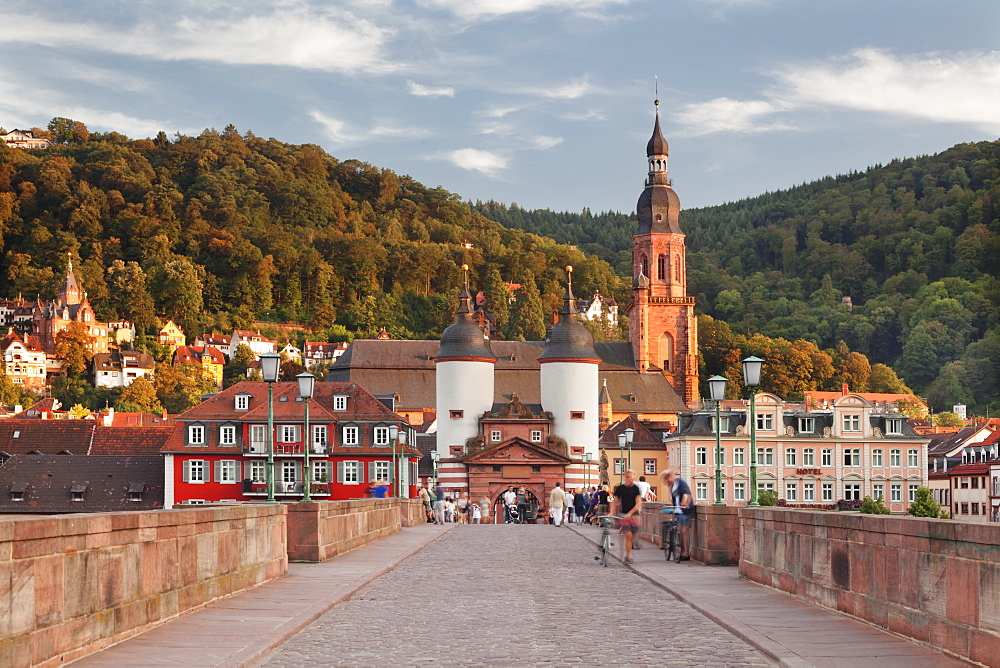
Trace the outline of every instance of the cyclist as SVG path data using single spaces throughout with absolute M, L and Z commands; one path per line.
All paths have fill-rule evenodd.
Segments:
M 673 504 L 682 511 L 677 515 L 677 525 L 680 529 L 681 555 L 679 561 L 685 561 L 690 559 L 689 552 L 689 523 L 694 510 L 693 498 L 688 484 L 673 470 L 663 470 L 659 475 L 671 493 Z
M 624 536 L 624 543 L 625 551 L 624 562 L 628 564 L 632 563 L 631 554 L 633 547 L 634 535 L 639 531 L 639 515 L 641 511 L 643 502 L 641 488 L 636 484 L 634 471 L 630 470 L 625 471 L 623 483 L 616 487 L 614 491 L 614 514 L 621 516 L 621 532 Z

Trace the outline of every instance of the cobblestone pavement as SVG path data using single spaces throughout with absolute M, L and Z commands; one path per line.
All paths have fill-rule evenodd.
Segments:
M 460 526 L 360 592 L 353 599 L 338 606 L 277 649 L 265 666 L 363 665 L 670 665 L 767 665 L 767 661 L 749 645 L 672 596 L 613 561 L 603 568 L 593 558 L 597 548 L 572 531 L 545 525 Z

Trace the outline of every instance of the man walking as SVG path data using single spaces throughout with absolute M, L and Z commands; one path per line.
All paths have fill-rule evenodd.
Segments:
M 435 524 L 445 524 L 445 506 L 444 489 L 438 484 L 433 490 L 435 498 L 433 505 L 433 511 L 435 520 Z
M 680 561 L 689 560 L 689 526 L 691 517 L 694 511 L 693 498 L 688 484 L 673 470 L 665 470 L 658 475 L 664 482 L 671 495 L 672 502 L 679 511 L 676 516 L 678 526 L 680 530 L 681 552 Z
M 549 500 L 550 514 L 556 527 L 561 526 L 562 521 L 566 504 L 566 496 L 564 491 L 560 487 L 560 483 L 556 482 L 554 487 L 550 494 Z
M 624 473 L 623 483 L 616 487 L 614 491 L 614 508 L 613 513 L 621 518 L 621 532 L 624 536 L 625 544 L 625 553 L 624 564 L 632 564 L 631 554 L 633 547 L 634 534 L 638 533 L 639 525 L 639 514 L 642 508 L 643 501 L 640 488 L 635 484 L 635 473 L 630 469 Z

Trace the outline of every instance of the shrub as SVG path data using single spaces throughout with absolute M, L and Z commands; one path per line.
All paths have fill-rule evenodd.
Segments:
M 862 501 L 860 507 L 860 512 L 863 514 L 870 514 L 887 515 L 892 513 L 884 504 L 884 497 L 881 495 L 874 501 L 871 496 L 866 496 Z
M 857 511 L 860 507 L 863 501 L 857 500 L 840 499 L 842 500 L 838 500 L 837 505 L 838 509 L 843 510 L 852 509 Z
M 765 490 L 758 493 L 758 504 L 761 506 L 776 506 L 778 499 L 777 492 L 770 490 Z
M 915 500 L 910 505 L 907 511 L 909 515 L 917 517 L 927 517 L 947 519 L 949 515 L 948 511 L 942 508 L 933 498 L 929 488 L 920 486 L 916 491 Z

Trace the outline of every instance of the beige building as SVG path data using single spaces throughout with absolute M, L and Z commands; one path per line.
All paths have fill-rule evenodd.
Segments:
M 46 385 L 46 357 L 45 352 L 36 338 L 30 335 L 18 335 L 13 329 L 9 327 L 7 335 L 0 342 L 0 349 L 3 355 L 3 366 L 4 374 L 15 384 L 33 390 L 42 390 Z
M 755 416 L 758 490 L 773 490 L 787 506 L 831 506 L 842 500 L 861 500 L 864 496 L 882 497 L 890 510 L 901 514 L 915 497 L 917 487 L 927 485 L 927 440 L 917 435 L 903 414 L 878 409 L 857 394 L 842 395 L 825 408 L 808 410 L 802 403 L 786 403 L 773 394 L 761 393 L 756 396 Z M 682 415 L 678 431 L 665 440 L 668 462 L 688 481 L 698 504 L 715 502 L 715 412 L 706 410 Z M 748 426 L 748 405 L 728 401 L 720 416 L 721 466 L 723 481 L 723 501 L 731 505 L 742 505 L 750 501 L 750 442 Z

